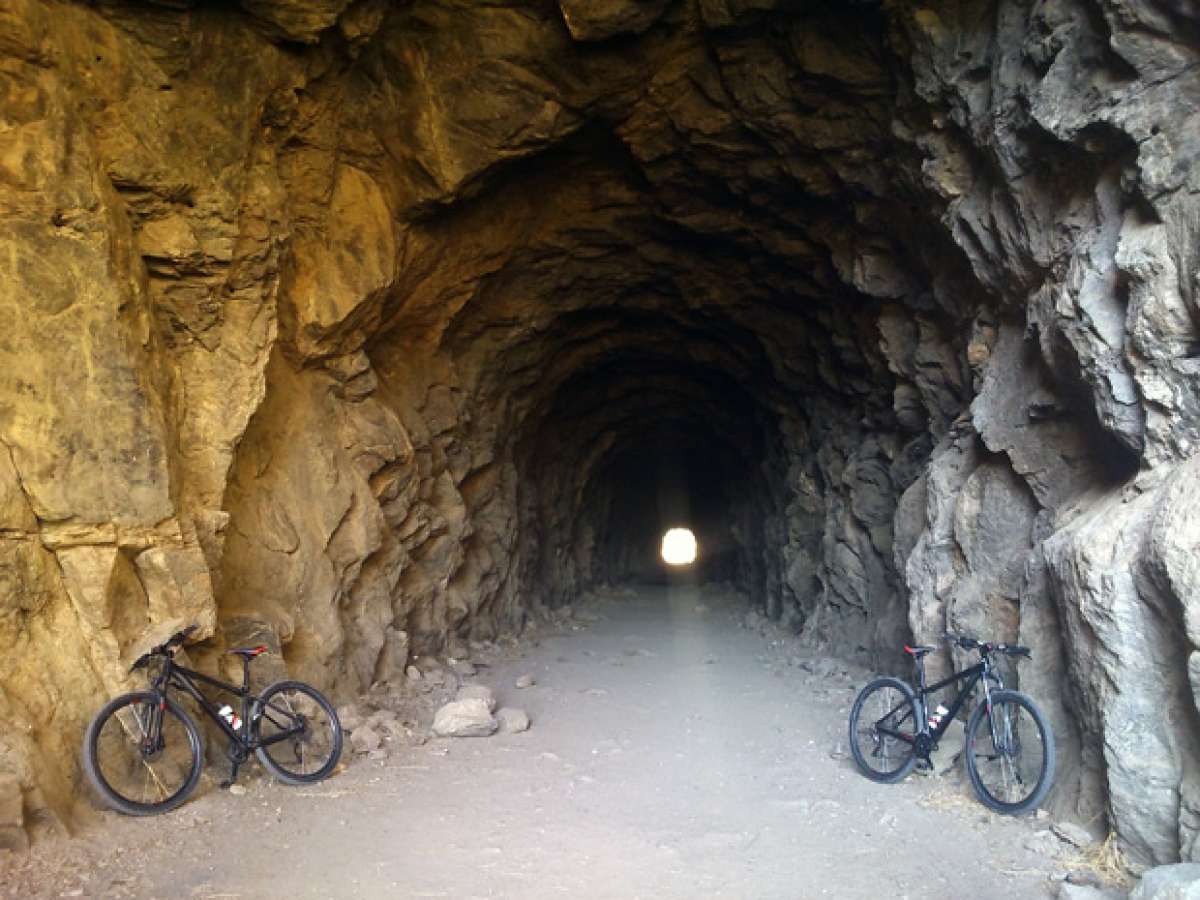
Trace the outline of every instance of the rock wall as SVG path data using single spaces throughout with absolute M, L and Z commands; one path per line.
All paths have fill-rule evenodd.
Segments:
M 715 0 L 486 5 L 450 0 L 244 0 L 238 5 L 14 0 L 0 21 L 0 559 L 0 693 L 0 785 L 18 798 L 29 832 L 71 822 L 81 729 L 143 646 L 186 621 L 203 626 L 193 659 L 215 669 L 225 646 L 268 639 L 292 672 L 347 696 L 401 671 L 408 657 L 510 632 L 592 584 L 643 573 L 656 525 L 688 508 L 721 565 L 763 611 L 832 651 L 895 669 L 904 639 L 933 640 L 948 627 L 1033 645 L 1019 681 L 1050 714 L 1061 749 L 1056 811 L 1107 822 L 1134 863 L 1199 859 L 1200 579 L 1197 481 L 1200 27 L 1189 0 L 986 0 L 786 3 Z

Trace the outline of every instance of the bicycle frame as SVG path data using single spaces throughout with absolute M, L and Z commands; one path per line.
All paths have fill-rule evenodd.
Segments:
M 167 690 L 174 688 L 190 696 L 231 741 L 231 745 L 246 753 L 285 740 L 303 731 L 303 725 L 294 725 L 271 736 L 264 740 L 252 739 L 250 727 L 252 711 L 262 715 L 261 700 L 249 690 L 249 660 L 243 660 L 243 683 L 238 686 L 176 664 L 171 656 L 166 656 L 162 672 L 153 681 L 154 690 L 165 698 Z M 241 700 L 241 727 L 245 737 L 232 727 L 219 712 L 218 706 L 207 699 L 195 685 L 194 679 L 224 692 L 233 694 Z M 160 704 L 156 722 L 150 733 L 158 735 L 161 724 L 163 704 Z M 279 712 L 292 718 L 285 710 L 276 710 Z
M 934 742 L 938 741 L 954 721 L 962 707 L 972 695 L 977 684 L 982 681 L 985 701 L 990 707 L 990 692 L 989 679 L 997 680 L 999 688 L 1004 688 L 998 676 L 993 673 L 988 658 L 984 657 L 979 663 L 967 669 L 953 673 L 948 677 L 932 685 L 926 685 L 926 678 L 923 664 L 918 664 L 918 687 L 917 696 L 921 725 L 919 732 L 929 734 Z M 967 681 L 949 705 L 949 710 L 941 719 L 936 728 L 930 729 L 928 722 L 928 705 L 925 699 L 930 695 L 958 681 Z
M 946 732 L 967 700 L 972 695 L 977 684 L 983 683 L 985 703 L 990 707 L 991 688 L 988 680 L 995 680 L 999 688 L 1003 689 L 1003 682 L 992 670 L 988 657 L 984 656 L 980 662 L 970 668 L 953 673 L 948 677 L 932 685 L 927 685 L 923 661 L 919 659 L 914 662 L 917 678 L 915 710 L 919 720 L 912 736 L 882 724 L 901 707 L 896 705 L 877 721 L 875 726 L 878 732 L 910 744 L 916 743 L 916 736 L 927 736 L 934 745 Z M 949 710 L 942 718 L 936 727 L 931 729 L 928 721 L 927 696 L 961 680 L 966 682 L 950 705 Z

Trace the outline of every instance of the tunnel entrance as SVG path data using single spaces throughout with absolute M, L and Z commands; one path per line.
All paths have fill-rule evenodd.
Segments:
M 954 628 L 1036 647 L 1025 680 L 1057 698 L 1049 713 L 1072 761 L 1061 806 L 1113 824 L 1139 861 L 1200 856 L 1200 795 L 1184 775 L 1198 771 L 1196 635 L 1181 644 L 1192 594 L 1200 410 L 1195 168 L 1199 53 L 1187 2 L 735 2 L 728 0 L 501 2 L 80 3 L 19 0 L 6 27 L 0 192 L 0 309 L 0 645 L 23 648 L 0 668 L 0 771 L 0 808 L 71 817 L 79 730 L 96 704 L 127 682 L 129 654 L 170 622 L 201 624 L 197 657 L 216 668 L 223 649 L 253 639 L 279 648 L 281 667 L 342 697 L 406 677 L 408 661 L 514 635 L 601 584 L 690 578 L 727 584 L 766 618 L 830 654 L 884 670 L 901 667 L 900 645 Z M 1142 756 L 1113 742 L 1128 715 L 1167 708 Z M 702 552 L 682 571 L 663 563 L 661 536 L 677 524 L 691 528 Z M 1130 704 L 1111 720 L 1079 719 L 1115 694 Z M 1149 800 L 1138 785 L 1165 772 Z

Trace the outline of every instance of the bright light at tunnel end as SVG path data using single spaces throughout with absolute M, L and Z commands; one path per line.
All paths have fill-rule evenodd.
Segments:
M 688 565 L 694 562 L 697 556 L 697 542 L 692 530 L 685 528 L 672 528 L 667 531 L 662 539 L 661 554 L 663 560 L 667 565 L 678 566 Z

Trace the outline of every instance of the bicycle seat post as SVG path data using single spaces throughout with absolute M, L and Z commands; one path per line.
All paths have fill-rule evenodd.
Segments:
M 919 653 L 914 655 L 914 662 L 915 678 L 918 688 L 918 696 L 923 700 L 926 690 L 927 685 L 926 674 L 924 664 L 924 654 Z

